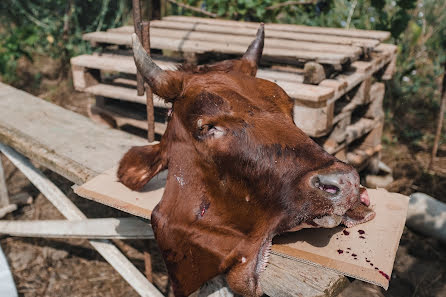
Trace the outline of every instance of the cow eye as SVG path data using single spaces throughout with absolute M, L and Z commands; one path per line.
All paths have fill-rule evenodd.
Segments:
M 209 137 L 218 138 L 224 135 L 225 134 L 225 130 L 221 127 L 216 125 L 208 124 L 203 124 L 203 122 L 200 118 L 197 123 L 197 127 L 199 131 L 199 136 L 197 137 L 202 140 Z

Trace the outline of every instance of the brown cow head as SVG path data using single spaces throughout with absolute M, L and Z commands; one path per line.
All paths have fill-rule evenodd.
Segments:
M 174 286 L 175 296 L 187 296 L 212 277 L 225 272 L 230 288 L 245 296 L 258 296 L 263 294 L 258 281 L 259 275 L 265 267 L 272 239 L 277 234 L 305 226 L 334 227 L 344 221 L 350 225 L 364 219 L 364 209 L 360 208 L 359 176 L 353 168 L 330 155 L 294 125 L 292 114 L 293 104 L 288 95 L 275 83 L 255 77 L 263 46 L 264 33 L 262 25 L 255 39 L 242 59 L 224 61 L 217 64 L 173 71 L 163 71 L 154 63 L 143 49 L 137 37 L 133 35 L 133 47 L 136 65 L 155 93 L 174 104 L 166 132 L 158 145 L 133 148 L 122 158 L 118 172 L 119 180 L 132 189 L 138 190 L 162 169 L 170 168 L 163 198 L 152 213 L 152 225 Z M 347 218 L 346 211 L 354 215 Z

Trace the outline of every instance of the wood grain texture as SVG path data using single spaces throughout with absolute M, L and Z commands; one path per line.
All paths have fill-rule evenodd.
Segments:
M 296 32 L 302 32 L 314 34 L 341 36 L 348 37 L 367 38 L 376 39 L 382 41 L 387 39 L 390 37 L 390 33 L 386 31 L 364 30 L 321 27 L 316 27 L 299 25 L 283 24 L 265 24 L 265 30 L 276 30 Z M 177 21 L 181 22 L 213 24 L 217 25 L 235 27 L 243 27 L 258 28 L 259 23 L 251 22 L 245 22 L 217 19 L 213 19 L 198 17 L 174 16 L 168 16 L 163 18 L 163 20 Z
M 4 172 L 2 161 L 0 155 L 0 208 L 7 206 L 9 203 L 9 199 Z
M 246 50 L 246 46 L 226 41 L 222 42 L 195 40 L 185 40 L 161 36 L 153 36 L 151 42 L 151 47 L 157 49 L 170 50 L 180 52 L 200 53 L 213 52 L 242 55 Z M 349 57 L 344 54 L 338 53 L 317 52 L 317 55 L 313 52 L 305 50 L 281 48 L 277 48 L 265 47 L 263 51 L 263 56 L 268 56 L 278 58 L 292 58 L 296 60 L 313 61 L 324 64 L 333 64 L 338 65 L 349 61 Z M 83 35 L 83 39 L 97 44 L 101 44 L 131 45 L 131 38 L 130 34 L 126 34 L 111 32 L 91 32 Z
M 266 271 L 261 274 L 261 283 L 265 294 L 276 297 L 284 297 L 292 296 L 299 297 L 303 296 L 308 297 L 334 297 L 350 283 L 345 277 L 340 278 L 338 273 L 328 270 L 321 271 L 321 268 L 308 264 L 295 261 L 289 261 L 289 259 L 278 254 L 270 254 L 270 262 L 267 267 Z M 283 287 L 279 288 L 273 284 L 280 281 Z M 288 274 L 283 272 L 288 270 Z
M 49 220 L 27 221 L 0 221 L 0 234 L 6 234 L 11 236 L 30 237 L 59 238 L 75 238 L 98 239 L 155 239 L 149 224 L 144 222 L 140 219 L 133 217 L 128 218 L 112 218 L 88 219 L 72 221 L 64 220 Z
M 371 38 L 360 38 L 331 35 L 325 34 L 321 39 L 321 36 L 313 33 L 298 32 L 279 30 L 271 30 L 268 24 L 266 24 L 267 32 L 267 38 L 272 38 L 288 40 L 302 41 L 335 45 L 344 45 L 358 47 L 372 48 L 378 45 L 381 41 Z M 222 26 L 218 24 L 195 23 L 187 22 L 181 22 L 172 20 L 166 19 L 153 21 L 151 23 L 152 27 L 159 28 L 192 31 L 214 33 L 237 35 L 242 36 L 255 36 L 258 26 L 248 26 L 242 27 Z M 130 26 L 125 26 L 106 30 L 110 32 L 121 33 L 133 33 L 133 28 Z

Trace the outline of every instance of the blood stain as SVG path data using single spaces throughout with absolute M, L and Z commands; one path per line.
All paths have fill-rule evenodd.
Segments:
M 349 235 L 351 233 L 346 230 L 343 230 L 343 234 L 345 235 Z
M 357 255 L 353 253 L 351 254 L 353 257 L 357 257 Z
M 202 217 L 203 217 L 205 213 L 206 209 L 204 206 L 201 210 L 201 214 L 200 212 L 201 216 Z
M 375 267 L 375 270 L 379 270 L 379 268 L 377 267 Z
M 388 280 L 390 280 L 389 274 L 388 276 L 385 272 L 384 272 L 381 270 L 379 270 L 379 273 L 383 276 Z
M 369 262 L 371 261 L 366 258 L 366 262 L 370 263 Z
M 343 250 L 339 249 L 337 250 L 338 254 L 342 254 L 343 252 Z
M 371 264 L 369 265 L 373 267 L 375 265 L 373 263 L 369 263 Z
M 359 238 L 364 239 L 366 238 L 363 236 L 359 236 Z
M 358 233 L 361 234 L 365 234 L 365 231 L 363 230 L 358 230 Z

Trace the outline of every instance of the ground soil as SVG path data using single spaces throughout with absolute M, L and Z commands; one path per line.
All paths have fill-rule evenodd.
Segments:
M 7 237 L 0 238 L 0 243 L 7 257 L 20 296 L 137 296 L 137 294 L 121 277 L 92 247 L 87 240 L 67 240 Z M 446 297 L 446 245 L 405 228 L 397 254 L 389 288 L 387 292 L 376 287 L 357 296 L 379 296 L 372 292 L 378 292 L 390 297 L 418 296 L 423 297 Z M 408 195 L 420 191 L 446 202 L 446 174 L 441 170 L 446 170 L 446 146 L 440 147 L 438 160 L 435 167 L 437 171 L 429 172 L 425 171 L 429 158 L 428 147 L 413 147 L 400 143 L 384 145 L 382 160 L 393 169 L 394 182 L 388 186 L 388 190 Z M 36 95 L 66 108 L 86 115 L 88 103 L 92 99 L 87 95 L 73 91 L 69 77 L 53 76 L 58 66 L 42 57 L 43 61 L 39 60 L 48 75 L 44 75 L 38 88 L 34 88 L 28 84 L 19 86 Z M 62 215 L 29 182 L 13 165 L 2 156 L 5 168 L 9 193 L 13 195 L 24 192 L 33 197 L 34 201 L 31 205 L 22 206 L 16 211 L 9 215 L 4 219 L 13 220 L 62 219 Z M 165 293 L 168 285 L 165 269 L 155 244 L 149 241 L 115 241 L 116 244 L 140 270 L 144 270 L 144 251 L 148 246 L 153 258 L 154 283 Z M 105 206 L 78 197 L 71 191 L 71 183 L 62 177 L 47 170 L 45 172 L 88 217 L 97 217 L 126 216 L 126 214 Z M 392 138 L 391 132 L 386 138 Z

